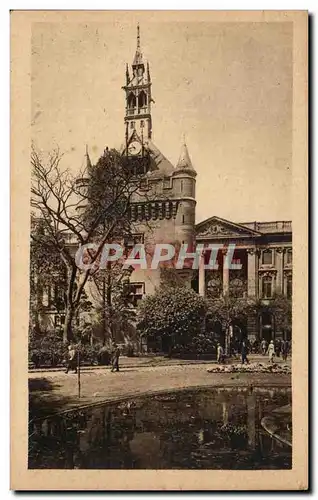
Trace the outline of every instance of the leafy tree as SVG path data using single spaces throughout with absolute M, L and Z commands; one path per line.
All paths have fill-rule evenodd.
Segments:
M 37 217 L 41 220 L 45 237 L 45 244 L 50 246 L 59 256 L 65 267 L 66 290 L 64 295 L 65 313 L 66 313 L 63 338 L 65 342 L 72 339 L 73 335 L 72 331 L 73 321 L 81 305 L 81 299 L 86 285 L 98 268 L 98 264 L 105 242 L 109 243 L 117 240 L 123 236 L 123 232 L 129 232 L 129 208 L 134 196 L 139 190 L 142 181 L 140 177 L 136 178 L 131 169 L 127 167 L 127 159 L 115 150 L 106 151 L 95 166 L 91 166 L 88 156 L 86 169 L 75 176 L 70 170 L 61 168 L 62 156 L 58 150 L 53 152 L 46 158 L 34 149 L 31 156 L 32 173 L 31 204 Z M 94 267 L 83 270 L 78 267 L 75 260 L 75 253 L 78 247 L 94 242 L 98 244 L 95 251 L 87 250 L 86 258 Z M 33 238 L 39 245 L 43 245 L 43 238 L 35 234 Z
M 131 291 L 129 281 L 129 277 L 133 268 L 123 271 L 121 261 L 110 262 L 105 270 L 101 270 L 93 276 L 94 286 L 92 293 L 95 303 L 94 327 L 95 332 L 99 332 L 104 345 L 107 340 L 115 340 L 117 330 L 123 332 L 123 337 L 129 336 L 132 330 L 131 326 L 135 323 L 136 313 L 131 301 Z
M 146 297 L 139 306 L 138 315 L 138 329 L 142 335 L 158 337 L 162 337 L 167 336 L 174 339 L 177 343 L 184 343 L 202 331 L 206 308 L 204 299 L 191 289 L 185 286 L 180 286 L 176 287 L 168 283 L 164 283 L 156 290 L 154 294 Z
M 225 348 L 228 349 L 229 345 L 229 338 L 230 328 L 234 326 L 236 322 L 245 322 L 250 314 L 258 312 L 259 304 L 255 299 L 249 298 L 237 297 L 226 295 L 219 298 L 207 299 L 207 306 L 208 310 L 207 317 L 211 323 L 215 323 L 219 322 L 222 326 L 222 330 L 225 334 Z
M 66 267 L 55 247 L 45 233 L 45 226 L 42 220 L 36 217 L 32 213 L 31 220 L 30 266 L 30 330 L 37 332 L 41 331 L 40 316 L 45 310 L 43 303 L 43 293 L 49 289 L 57 289 L 62 293 L 58 294 L 53 293 L 50 298 L 50 306 L 52 306 L 58 311 L 64 310 L 64 294 L 66 290 Z
M 276 294 L 270 301 L 268 305 L 263 305 L 262 310 L 267 312 L 273 315 L 275 320 L 275 327 L 276 331 L 284 334 L 291 332 L 292 328 L 292 303 L 291 299 L 281 294 Z

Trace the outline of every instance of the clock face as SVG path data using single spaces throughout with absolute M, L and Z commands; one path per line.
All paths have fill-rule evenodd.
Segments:
M 129 154 L 134 155 L 138 155 L 140 153 L 141 149 L 141 144 L 139 142 L 135 141 L 131 142 L 128 148 L 128 150 Z

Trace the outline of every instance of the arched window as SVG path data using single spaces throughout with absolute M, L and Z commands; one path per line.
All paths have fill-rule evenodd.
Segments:
M 138 104 L 139 108 L 145 107 L 147 103 L 147 97 L 144 91 L 141 91 L 138 97 Z
M 134 94 L 132 93 L 130 93 L 128 97 L 128 108 L 132 108 L 136 107 L 136 98 Z

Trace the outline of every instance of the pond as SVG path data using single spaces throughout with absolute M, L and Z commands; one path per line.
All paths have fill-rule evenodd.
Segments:
M 32 421 L 29 426 L 29 468 L 36 469 L 230 469 L 290 469 L 292 464 L 291 388 L 266 389 L 265 388 L 232 388 L 193 389 L 132 398 L 119 402 L 100 405 L 80 410 L 73 410 L 50 418 Z

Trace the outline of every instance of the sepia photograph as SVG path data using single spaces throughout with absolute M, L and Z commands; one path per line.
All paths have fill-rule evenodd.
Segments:
M 12 116 L 12 143 L 21 151 L 13 159 L 12 193 L 12 260 L 19 263 L 21 273 L 12 269 L 12 400 L 16 414 L 20 391 L 19 431 L 10 450 L 15 485 L 33 489 L 74 488 L 67 475 L 78 469 L 79 489 L 93 489 L 94 476 L 105 489 L 205 489 L 306 489 L 307 480 L 307 420 L 307 407 L 306 254 L 307 165 L 306 156 L 307 12 L 296 12 L 119 12 L 15 11 L 11 16 Z M 112 471 L 126 478 L 111 485 Z M 149 485 L 150 471 L 160 473 L 155 484 Z M 53 477 L 66 478 L 55 484 Z M 22 73 L 28 87 L 22 87 Z

